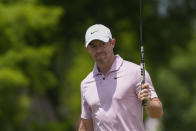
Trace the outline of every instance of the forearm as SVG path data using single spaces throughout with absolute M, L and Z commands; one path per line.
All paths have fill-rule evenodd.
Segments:
M 78 131 L 93 131 L 93 124 L 92 119 L 81 119 L 79 126 L 79 127 Z
M 148 116 L 149 116 L 153 118 L 161 118 L 163 114 L 163 111 L 162 104 L 158 98 L 154 98 L 150 101 L 149 101 L 148 105 L 144 108 L 146 109 Z
M 79 127 L 78 131 L 87 131 L 86 127 L 85 126 L 81 121 Z

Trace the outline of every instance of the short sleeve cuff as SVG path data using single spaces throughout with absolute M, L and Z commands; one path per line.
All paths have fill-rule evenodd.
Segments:
M 92 116 L 88 115 L 81 114 L 81 118 L 86 119 L 91 119 L 91 117 Z

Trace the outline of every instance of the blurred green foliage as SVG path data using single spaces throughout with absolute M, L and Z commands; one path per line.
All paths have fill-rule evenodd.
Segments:
M 84 37 L 86 29 L 91 25 L 96 23 L 100 23 L 104 24 L 110 28 L 116 41 L 115 53 L 120 54 L 124 59 L 132 61 L 139 64 L 140 60 L 139 29 L 139 1 L 134 1 L 126 0 L 122 1 L 112 0 L 101 0 L 97 1 L 93 0 L 76 0 L 68 1 L 60 0 L 56 1 L 50 0 L 1 0 L 0 5 L 0 105 L 0 130 L 7 131 L 23 130 L 30 131 L 54 131 L 75 130 L 80 116 L 80 83 L 89 72 L 93 69 L 94 63 L 87 52 L 84 47 Z M 164 116 L 161 120 L 161 131 L 175 131 L 194 130 L 196 121 L 196 85 L 194 80 L 196 76 L 194 72 L 196 68 L 196 16 L 194 12 L 196 11 L 196 0 L 190 0 L 170 1 L 166 0 L 143 1 L 144 39 L 146 67 L 152 78 L 156 90 L 163 103 L 164 109 Z

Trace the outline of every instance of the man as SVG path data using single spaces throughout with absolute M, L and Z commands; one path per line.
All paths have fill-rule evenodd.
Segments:
M 159 118 L 163 115 L 162 105 L 155 91 L 149 75 L 146 71 L 146 83 L 142 87 L 143 89 L 141 90 L 141 81 L 140 66 L 122 59 L 119 55 L 114 55 L 113 51 L 115 44 L 115 39 L 113 38 L 109 29 L 103 25 L 99 24 L 96 24 L 88 28 L 85 36 L 86 48 L 89 53 L 95 61 L 94 69 L 81 83 L 81 100 L 82 108 L 81 119 L 79 127 L 79 131 L 140 131 L 144 131 L 143 122 L 142 104 L 141 103 L 142 100 L 147 100 L 147 104 L 144 108 L 149 116 L 155 118 Z

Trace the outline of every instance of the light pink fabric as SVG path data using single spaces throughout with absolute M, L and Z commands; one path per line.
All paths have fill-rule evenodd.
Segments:
M 137 95 L 140 89 L 141 81 L 140 66 L 130 62 L 124 60 L 118 55 L 116 55 L 116 58 L 109 72 L 105 76 L 98 71 L 96 64 L 95 63 L 94 70 L 81 82 L 81 95 L 82 109 L 81 118 L 86 119 L 92 118 L 94 126 L 94 131 L 144 131 L 143 121 L 142 116 L 143 118 L 141 102 L 138 100 Z M 149 83 L 152 95 L 151 96 L 152 98 L 157 97 L 157 95 L 153 87 L 149 74 L 146 71 L 146 83 Z

